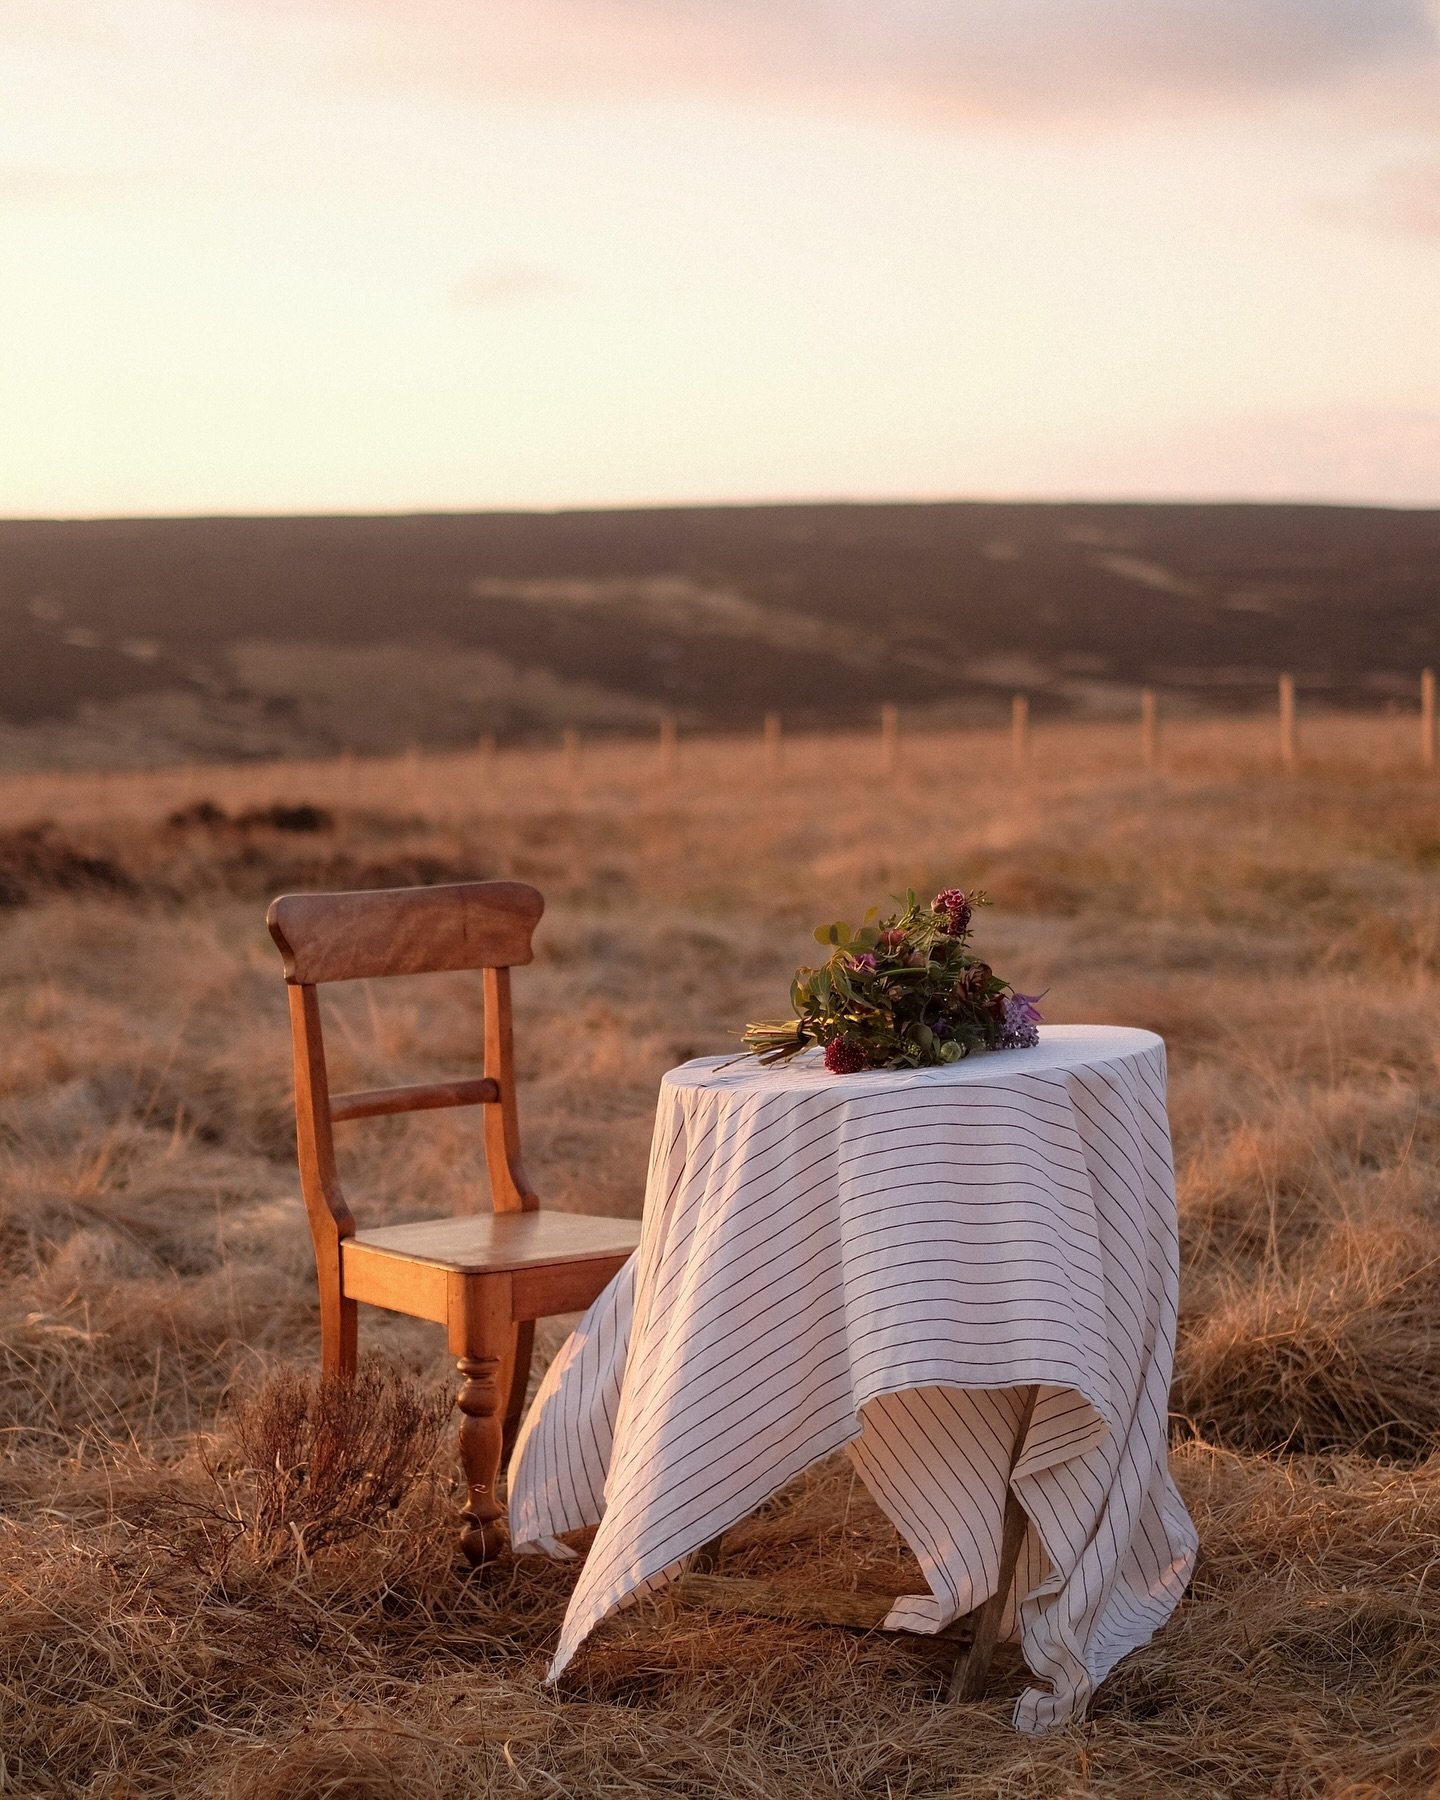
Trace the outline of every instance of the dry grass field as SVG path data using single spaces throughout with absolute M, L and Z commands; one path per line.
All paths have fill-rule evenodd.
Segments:
M 1274 768 L 1268 725 L 1177 726 L 1159 773 L 1138 769 L 1131 729 L 1069 726 L 1036 733 L 1033 768 L 1016 775 L 1001 734 L 907 739 L 893 776 L 862 737 L 794 741 L 773 773 L 754 742 L 686 743 L 669 778 L 649 747 L 109 775 L 19 777 L 0 785 L 0 1260 L 0 1794 L 269 1800 L 681 1796 L 902 1800 L 1028 1796 L 1372 1796 L 1440 1793 L 1440 1008 L 1440 781 L 1419 771 L 1407 720 L 1309 722 L 1298 773 Z M 362 1340 L 388 1360 L 348 1416 L 318 1419 L 304 1372 L 317 1354 L 308 1242 L 293 1183 L 284 992 L 261 915 L 275 891 L 493 875 L 531 879 L 548 895 L 536 964 L 516 982 L 527 1163 L 551 1205 L 637 1212 L 658 1075 L 677 1059 L 728 1047 L 745 1019 L 776 1011 L 814 923 L 912 884 L 983 883 L 997 899 L 979 941 L 1055 1018 L 1142 1023 L 1168 1040 L 1185 1252 L 1173 1462 L 1203 1541 L 1193 1595 L 1162 1636 L 1115 1671 L 1083 1726 L 1034 1742 L 1008 1728 L 1013 1661 L 983 1708 L 938 1706 L 939 1654 L 927 1641 L 739 1620 L 651 1600 L 598 1632 L 559 1694 L 540 1681 L 573 1575 L 563 1565 L 503 1561 L 467 1582 L 454 1571 L 444 1347 L 428 1328 L 365 1316 Z M 823 1465 L 778 1497 L 732 1538 L 734 1570 L 808 1583 L 904 1583 L 907 1556 L 844 1466 Z M 449 977 L 342 991 L 331 1009 L 344 1084 L 463 1071 L 480 1040 L 475 985 Z M 474 1115 L 454 1113 L 349 1127 L 347 1172 L 362 1219 L 442 1211 L 477 1173 Z

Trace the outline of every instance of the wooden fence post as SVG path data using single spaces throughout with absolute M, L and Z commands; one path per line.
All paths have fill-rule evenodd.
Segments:
M 898 762 L 898 709 L 894 704 L 886 702 L 881 709 L 881 772 L 888 775 L 895 772 Z
M 1151 769 L 1157 766 L 1159 758 L 1156 697 L 1153 689 L 1146 687 L 1141 691 L 1141 753 L 1144 766 Z
M 669 778 L 675 774 L 678 760 L 678 724 L 674 714 L 666 713 L 661 718 L 659 728 L 659 748 L 660 768 L 662 776 Z
M 417 811 L 422 811 L 422 788 L 421 784 L 422 752 L 419 744 L 413 742 L 407 748 L 402 759 L 403 778 L 408 805 Z
M 1018 771 L 1025 769 L 1029 763 L 1030 748 L 1029 741 L 1029 698 L 1023 694 L 1015 694 L 1012 699 L 1011 720 L 1011 752 L 1012 766 Z
M 1428 771 L 1436 768 L 1437 756 L 1436 705 L 1436 683 L 1434 670 L 1427 668 L 1421 674 L 1421 750 L 1422 764 Z
M 1287 770 L 1293 770 L 1297 762 L 1295 684 L 1293 676 L 1287 673 L 1280 676 L 1278 687 L 1279 719 L 1279 743 L 1281 766 Z
M 772 778 L 780 772 L 782 760 L 782 732 L 781 715 L 775 711 L 765 713 L 763 732 L 766 770 Z

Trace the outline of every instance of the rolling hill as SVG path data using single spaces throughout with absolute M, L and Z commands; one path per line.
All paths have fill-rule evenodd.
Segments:
M 1284 667 L 1335 703 L 1372 705 L 1413 693 L 1417 668 L 1440 659 L 1440 513 L 1336 506 L 844 504 L 380 517 L 0 521 L 0 760 L 8 765 L 125 763 L 461 744 L 488 730 L 514 740 L 572 724 L 588 731 L 637 731 L 671 710 L 691 729 L 749 728 L 772 707 L 796 725 L 854 724 L 890 698 L 934 721 L 998 717 L 1013 690 L 1026 690 L 1039 714 L 1103 715 L 1132 709 L 1139 684 L 1159 686 L 1177 708 L 1250 704 Z

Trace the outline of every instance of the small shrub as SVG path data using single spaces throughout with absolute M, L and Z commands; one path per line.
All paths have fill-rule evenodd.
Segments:
M 108 858 L 87 854 L 59 836 L 47 821 L 0 832 L 0 909 L 25 906 L 48 892 L 82 892 L 118 894 L 133 892 L 136 883 L 119 864 Z
M 208 799 L 202 799 L 185 807 L 174 810 L 168 815 L 167 824 L 172 830 L 183 831 L 194 827 L 212 829 L 226 825 L 229 821 L 228 815 L 223 807 Z
M 166 825 L 174 831 L 202 830 L 244 832 L 258 828 L 294 833 L 314 833 L 332 831 L 337 822 L 331 809 L 309 802 L 277 803 L 250 808 L 233 815 L 215 801 L 202 799 L 169 813 Z
M 375 1359 L 364 1361 L 353 1379 L 316 1376 L 285 1365 L 271 1373 L 254 1397 L 237 1406 L 232 1427 L 249 1476 L 249 1500 L 242 1505 L 256 1558 L 274 1564 L 299 1551 L 308 1556 L 348 1541 L 384 1522 L 428 1476 L 450 1410 L 448 1396 L 425 1393 L 407 1378 Z
M 335 817 L 328 809 L 311 803 L 302 802 L 294 804 L 275 803 L 267 807 L 252 809 L 237 815 L 233 823 L 239 828 L 262 827 L 293 833 L 315 833 L 334 830 Z

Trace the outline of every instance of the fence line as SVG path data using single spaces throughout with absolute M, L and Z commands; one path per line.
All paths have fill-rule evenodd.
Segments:
M 344 807 L 381 792 L 399 808 L 434 803 L 437 778 L 464 804 L 482 773 L 486 790 L 494 789 L 502 757 L 508 781 L 534 775 L 652 781 L 687 772 L 692 784 L 734 782 L 721 759 L 744 743 L 766 773 L 803 775 L 855 747 L 855 779 L 872 777 L 878 765 L 890 777 L 903 768 L 922 781 L 946 767 L 953 776 L 956 752 L 993 772 L 1008 765 L 1014 777 L 1094 778 L 1128 769 L 1179 777 L 1211 767 L 1237 779 L 1243 769 L 1297 771 L 1356 765 L 1435 775 L 1440 768 L 1440 694 L 1434 670 L 1418 671 L 1409 707 L 1364 713 L 1312 710 L 1293 676 L 1276 685 L 1276 709 L 1214 715 L 1170 710 L 1154 689 L 1140 690 L 1128 718 L 1036 720 L 1029 695 L 1016 695 L 1009 724 L 945 726 L 919 716 L 911 726 L 892 701 L 881 711 L 878 747 L 874 727 L 785 732 L 778 711 L 763 715 L 742 739 L 727 733 L 688 738 L 682 759 L 675 715 L 659 720 L 658 760 L 634 738 L 600 737 L 567 726 L 544 743 L 498 744 L 493 733 L 476 734 L 468 748 L 424 750 L 416 744 L 382 755 L 333 754 L 247 762 L 174 764 L 148 769 L 0 770 L 0 815 L 15 827 L 49 818 L 92 818 L 127 812 L 141 818 L 208 797 L 228 806 L 248 806 L 262 788 Z

